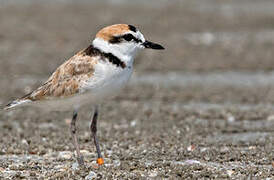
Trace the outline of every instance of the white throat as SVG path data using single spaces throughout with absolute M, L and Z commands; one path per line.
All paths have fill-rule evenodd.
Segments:
M 93 45 L 93 46 L 106 53 L 111 53 L 117 57 L 127 65 L 132 66 L 133 62 L 139 48 L 135 45 L 133 43 L 131 44 L 122 43 L 116 44 L 112 44 L 100 38 L 95 38 L 92 43 Z

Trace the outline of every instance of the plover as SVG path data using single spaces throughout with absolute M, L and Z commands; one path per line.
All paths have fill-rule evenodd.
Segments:
M 95 144 L 98 157 L 96 162 L 100 165 L 104 163 L 101 153 L 98 140 L 96 135 L 97 129 L 98 106 L 105 98 L 113 95 L 124 86 L 131 76 L 133 69 L 133 62 L 136 54 L 139 49 L 149 48 L 152 49 L 161 50 L 165 48 L 158 44 L 145 40 L 144 36 L 137 28 L 132 25 L 122 24 L 115 24 L 102 29 L 97 33 L 95 38 L 87 48 L 79 52 L 59 66 L 46 82 L 39 87 L 28 94 L 11 102 L 5 106 L 6 110 L 16 107 L 27 105 L 32 105 L 55 110 L 69 110 L 73 111 L 73 115 L 70 126 L 71 134 L 79 165 L 83 166 L 84 164 L 83 156 L 81 155 L 77 137 L 76 134 L 76 122 L 78 109 L 82 106 L 93 105 L 95 109 L 91 122 L 90 128 L 91 132 L 91 136 Z

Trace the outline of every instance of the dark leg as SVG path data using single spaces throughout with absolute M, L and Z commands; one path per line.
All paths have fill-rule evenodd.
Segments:
M 80 148 L 78 142 L 78 140 L 76 134 L 76 124 L 75 126 L 77 117 L 77 111 L 75 111 L 74 110 L 73 115 L 70 128 L 73 141 L 74 146 L 76 150 L 77 156 L 77 160 L 79 165 L 82 166 L 84 165 L 84 162 L 83 157 L 80 152 Z
M 97 163 L 100 165 L 102 165 L 104 163 L 101 153 L 100 149 L 99 142 L 96 135 L 97 129 L 97 124 L 98 112 L 98 108 L 96 105 L 95 110 L 92 120 L 90 127 L 91 132 L 91 136 L 94 140 L 94 144 L 95 144 L 98 157 L 97 159 Z

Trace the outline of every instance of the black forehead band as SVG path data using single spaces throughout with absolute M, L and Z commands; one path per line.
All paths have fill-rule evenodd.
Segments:
M 129 29 L 130 30 L 136 33 L 137 32 L 137 28 L 136 27 L 132 25 L 128 25 Z

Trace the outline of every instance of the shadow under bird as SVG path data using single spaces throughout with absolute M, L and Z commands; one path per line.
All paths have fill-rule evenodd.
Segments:
M 95 38 L 87 48 L 79 52 L 59 66 L 46 82 L 39 87 L 28 94 L 11 102 L 3 108 L 6 110 L 16 107 L 25 106 L 36 106 L 52 110 L 65 111 L 69 110 L 73 111 L 73 115 L 70 126 L 73 143 L 76 150 L 77 160 L 80 166 L 84 166 L 84 160 L 81 154 L 76 133 L 76 122 L 78 109 L 83 106 L 92 105 L 95 109 L 91 122 L 90 128 L 91 132 L 91 136 L 95 144 L 98 157 L 97 162 L 101 166 L 104 162 L 101 153 L 98 139 L 96 135 L 97 129 L 98 105 L 106 98 L 114 95 L 128 82 L 133 70 L 133 61 L 138 50 L 146 48 L 160 50 L 165 48 L 158 44 L 146 40 L 141 32 L 135 26 L 124 24 L 115 24 L 102 29 L 97 33 Z

